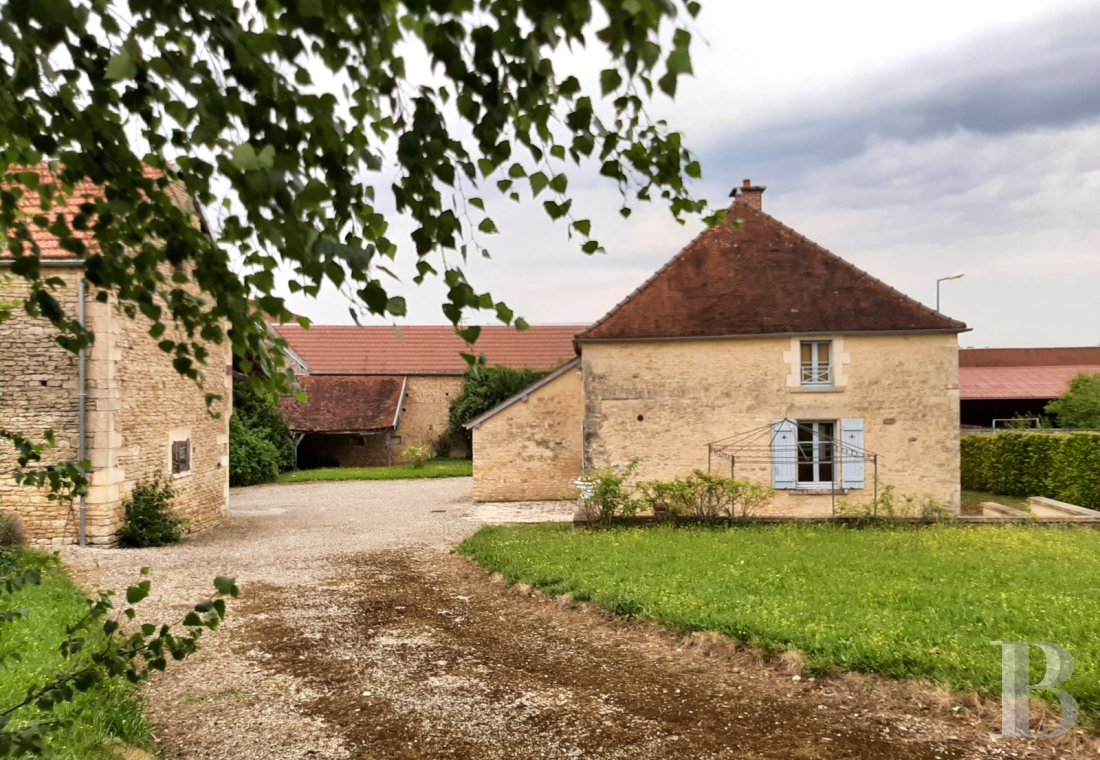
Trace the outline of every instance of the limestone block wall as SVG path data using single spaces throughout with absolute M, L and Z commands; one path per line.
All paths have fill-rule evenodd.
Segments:
M 101 304 L 90 291 L 86 298 L 86 320 L 96 339 L 87 353 L 87 455 L 92 467 L 87 504 L 87 539 L 94 544 L 114 544 L 124 518 L 123 502 L 135 484 L 160 472 L 170 476 L 170 454 L 172 441 L 191 440 L 191 470 L 171 478 L 176 491 L 173 508 L 189 521 L 190 530 L 200 530 L 218 522 L 224 514 L 228 493 L 228 413 L 232 388 L 228 347 L 210 347 L 212 356 L 202 388 L 178 376 L 169 359 L 147 334 L 148 322 L 126 318 L 110 301 Z M 56 332 L 46 320 L 33 320 L 18 311 L 15 317 L 0 326 L 0 425 L 40 438 L 44 429 L 53 428 L 60 444 L 47 452 L 46 463 L 76 459 L 79 424 L 78 358 L 55 343 Z M 40 543 L 73 543 L 79 538 L 79 503 L 61 503 L 14 484 L 15 455 L 9 445 L 0 443 L 0 508 L 19 513 L 30 540 Z M 52 270 L 51 274 L 65 281 L 58 297 L 68 314 L 76 316 L 80 268 Z M 213 418 L 204 402 L 207 391 L 224 396 L 222 419 Z M 8 299 L 26 292 L 18 282 L 3 291 Z
M 110 445 L 111 461 L 103 458 L 103 486 L 103 528 L 109 524 L 108 506 L 115 499 L 114 484 L 123 499 L 136 483 L 160 473 L 171 479 L 175 494 L 172 508 L 189 522 L 188 530 L 201 530 L 217 524 L 225 514 L 228 497 L 228 420 L 231 412 L 232 382 L 231 358 L 229 346 L 210 346 L 210 355 L 201 387 L 177 374 L 168 355 L 159 350 L 147 331 L 150 324 L 143 318 L 130 319 L 111 306 L 101 305 L 92 329 L 110 336 L 110 352 L 103 365 L 89 366 L 90 392 L 95 393 L 95 409 L 98 416 L 92 435 L 100 435 L 102 444 L 92 447 L 98 457 Z M 171 449 L 173 441 L 190 440 L 190 470 L 180 474 L 171 474 Z M 217 394 L 223 399 L 210 409 L 204 401 L 207 393 Z
M 11 319 L 0 324 L 0 428 L 21 433 L 34 440 L 41 440 L 46 429 L 54 430 L 58 446 L 45 452 L 42 464 L 46 466 L 75 459 L 78 446 L 78 357 L 57 344 L 55 330 L 48 320 L 31 318 L 20 308 L 16 308 Z M 0 440 L 0 510 L 18 513 L 30 540 L 42 543 L 67 543 L 76 539 L 78 528 L 78 508 L 76 504 L 49 500 L 47 492 L 36 492 L 16 484 L 13 475 L 17 465 L 15 449 L 8 443 Z M 62 270 L 49 273 L 65 282 L 54 294 L 68 314 L 77 312 L 79 270 Z M 13 278 L 11 284 L 3 284 L 5 269 L 0 266 L 0 300 L 23 300 L 29 290 L 21 279 Z
M 464 379 L 460 376 L 414 376 L 408 376 L 408 383 L 395 435 L 400 438 L 400 443 L 393 442 L 390 446 L 390 452 L 393 462 L 398 463 L 404 450 L 412 445 L 432 448 L 447 433 L 449 426 L 449 412 L 451 403 L 461 392 Z M 455 456 L 465 456 L 465 450 L 457 450 L 450 453 Z
M 771 437 L 766 429 L 775 419 L 820 420 L 863 419 L 865 427 L 864 448 L 878 455 L 879 485 L 893 485 L 898 495 L 959 506 L 959 407 L 957 337 L 953 334 L 832 335 L 845 384 L 813 391 L 791 382 L 792 346 L 791 337 L 651 342 L 587 343 L 582 346 L 585 468 L 624 465 L 637 456 L 640 461 L 638 479 L 666 479 L 708 467 L 708 442 L 762 428 L 765 436 L 756 442 L 755 454 L 734 467 L 736 476 L 771 484 L 771 467 L 765 452 Z M 781 491 L 773 506 L 773 512 L 812 515 L 830 514 L 832 497 Z M 872 468 L 867 464 L 866 487 L 841 497 L 853 503 L 871 500 Z M 715 464 L 715 471 L 728 471 L 729 463 Z
M 473 429 L 473 498 L 477 501 L 549 500 L 575 498 L 577 491 L 573 483 L 582 473 L 582 428 L 584 417 L 584 404 L 581 372 L 579 367 L 565 372 L 530 394 L 527 401 L 519 401 Z

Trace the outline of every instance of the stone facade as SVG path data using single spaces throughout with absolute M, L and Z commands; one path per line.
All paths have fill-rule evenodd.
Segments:
M 90 292 L 86 297 L 86 320 L 96 339 L 87 353 L 86 456 L 93 466 L 86 506 L 86 533 L 89 544 L 114 544 L 124 519 L 124 502 L 135 484 L 161 474 L 170 478 L 176 493 L 172 506 L 194 532 L 214 525 L 224 516 L 228 495 L 228 420 L 232 390 L 229 346 L 213 347 L 201 388 L 176 374 L 170 360 L 147 334 L 148 322 L 127 317 L 109 301 L 101 304 Z M 48 454 L 61 460 L 76 458 L 79 423 L 79 388 L 77 359 L 55 343 L 52 325 L 20 313 L 0 327 L 0 424 L 38 439 L 47 427 L 58 433 L 59 446 Z M 20 514 L 30 540 L 42 543 L 73 543 L 79 536 L 79 504 L 49 502 L 44 495 L 14 486 L 9 474 L 16 464 L 9 446 L 0 455 L 0 508 Z M 56 270 L 66 283 L 59 294 L 63 305 L 75 314 L 81 270 L 79 266 Z M 189 446 L 188 468 L 172 474 L 172 444 L 182 442 Z M 206 393 L 219 394 L 224 400 L 208 410 L 204 397 Z M 19 297 L 18 284 L 11 293 Z
M 549 500 L 573 498 L 576 494 L 574 482 L 582 473 L 582 428 L 584 417 L 582 377 L 580 367 L 574 367 L 557 376 L 530 394 L 526 401 L 518 401 L 496 415 L 484 425 L 473 428 L 474 470 L 473 498 L 477 501 Z
M 448 432 L 450 405 L 461 392 L 464 381 L 462 376 L 426 376 L 409 376 L 397 427 L 393 434 L 398 438 L 389 445 L 392 462 L 400 462 L 404 450 L 412 445 L 435 449 Z M 445 455 L 457 457 L 467 456 L 463 442 L 459 440 L 450 445 Z
M 775 420 L 818 421 L 863 420 L 865 449 L 877 456 L 879 488 L 892 484 L 898 496 L 959 507 L 958 367 L 956 334 L 813 336 L 815 340 L 832 338 L 836 356 L 835 385 L 825 388 L 804 388 L 792 377 L 792 339 L 788 337 L 596 343 L 583 345 L 585 468 L 619 466 L 639 458 L 638 479 L 666 479 L 708 467 L 708 443 L 755 430 L 764 431 L 733 466 L 734 476 L 771 484 L 770 426 Z M 797 489 L 778 492 L 772 511 L 805 515 L 829 515 L 833 496 Z M 868 461 L 864 489 L 853 489 L 838 498 L 854 503 L 870 502 L 873 491 L 873 464 Z M 726 461 L 711 464 L 717 473 L 730 466 Z

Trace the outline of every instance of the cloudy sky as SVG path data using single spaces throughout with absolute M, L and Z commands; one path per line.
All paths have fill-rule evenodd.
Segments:
M 874 0 L 835 0 L 829 4 L 798 0 L 706 0 L 696 31 L 695 77 L 682 82 L 676 102 L 657 101 L 652 110 L 686 135 L 689 147 L 700 157 L 705 176 L 695 189 L 716 204 L 725 204 L 729 189 L 746 177 L 766 186 L 764 209 L 805 235 L 922 302 L 934 306 L 936 278 L 963 271 L 964 278 L 942 284 L 942 309 L 973 328 L 960 338 L 963 346 L 1100 345 L 1100 34 L 1100 1 L 934 0 L 902 5 Z M 628 222 L 619 219 L 615 186 L 581 178 L 578 196 L 608 252 L 588 257 L 536 208 L 503 204 L 494 208 L 502 234 L 492 241 L 493 260 L 471 262 L 466 271 L 476 288 L 489 290 L 534 324 L 584 323 L 597 319 L 692 238 L 700 225 L 678 226 L 660 206 L 638 209 Z M 396 267 L 403 280 L 389 287 L 409 300 L 409 323 L 442 323 L 440 285 L 412 286 L 407 268 Z M 291 300 L 292 309 L 320 323 L 350 323 L 346 301 L 332 292 L 317 301 Z

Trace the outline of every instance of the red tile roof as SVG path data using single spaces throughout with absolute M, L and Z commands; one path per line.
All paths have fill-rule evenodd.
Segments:
M 298 379 L 309 400 L 304 405 L 292 397 L 280 399 L 280 406 L 292 431 L 299 432 L 351 433 L 387 430 L 393 427 L 402 398 L 406 378 L 399 376 L 303 376 Z
M 959 367 L 1044 367 L 1061 366 L 1100 365 L 1100 347 L 1058 347 L 1054 348 L 1004 348 L 982 349 L 959 349 Z
M 1082 373 L 1100 373 L 1100 362 L 1090 365 L 1034 366 L 960 366 L 960 397 L 965 400 L 994 399 L 1054 399 L 1067 392 L 1071 379 Z
M 476 343 L 471 347 L 449 326 L 364 327 L 354 326 L 313 326 L 307 329 L 294 325 L 274 325 L 274 329 L 309 366 L 312 374 L 341 374 L 461 375 L 467 370 L 467 365 L 460 353 L 485 354 L 490 365 L 506 365 L 517 369 L 552 370 L 574 357 L 573 337 L 584 326 L 533 326 L 522 332 L 505 326 L 483 327 Z
M 964 331 L 965 324 L 944 316 L 897 291 L 797 233 L 741 199 L 731 207 L 730 218 L 741 221 L 740 230 L 724 224 L 705 231 L 634 292 L 590 328 L 578 336 L 578 340 L 596 340 L 891 331 Z
M 89 180 L 82 180 L 74 185 L 72 195 L 63 199 L 60 205 L 55 204 L 48 212 L 43 212 L 40 194 L 17 183 L 24 192 L 18 203 L 18 211 L 27 217 L 31 236 L 40 249 L 39 257 L 44 260 L 61 260 L 78 258 L 75 254 L 62 248 L 59 239 L 46 229 L 35 224 L 28 218 L 43 214 L 50 223 L 59 216 L 65 216 L 70 221 L 80 213 L 80 206 L 103 197 L 103 189 Z M 35 167 L 11 168 L 7 171 L 8 175 L 26 172 L 38 173 L 39 185 L 54 185 L 58 183 L 57 177 L 48 164 L 41 164 Z M 84 230 L 72 230 L 73 236 L 92 249 L 95 242 L 91 228 Z M 173 196 L 179 204 L 185 203 L 186 195 L 182 186 L 172 185 Z M 145 178 L 157 178 L 164 175 L 160 170 L 146 166 L 143 171 Z M 0 251 L 0 257 L 11 258 L 10 252 L 5 245 Z M 21 255 L 32 255 L 33 251 L 25 244 Z

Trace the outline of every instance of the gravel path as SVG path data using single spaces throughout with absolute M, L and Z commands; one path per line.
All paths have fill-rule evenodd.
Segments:
M 157 679 L 148 689 L 149 709 L 164 758 L 304 759 L 308 758 L 868 758 L 1071 757 L 1085 748 L 997 743 L 988 736 L 1000 723 L 992 705 L 959 703 L 932 689 L 857 677 L 814 679 L 799 675 L 796 662 L 764 663 L 755 655 L 708 635 L 682 640 L 650 624 L 617 620 L 583 606 L 506 587 L 448 550 L 482 521 L 515 519 L 514 507 L 472 507 L 469 478 L 416 481 L 344 482 L 257 487 L 233 492 L 231 514 L 223 526 L 169 550 L 65 549 L 63 558 L 88 585 L 120 589 L 136 580 L 139 567 L 152 567 L 153 594 L 141 607 L 151 621 L 178 620 L 195 601 L 209 594 L 214 575 L 234 575 L 242 591 L 222 629 L 205 638 L 202 651 Z M 553 504 L 533 506 L 545 519 L 567 519 L 569 509 Z

